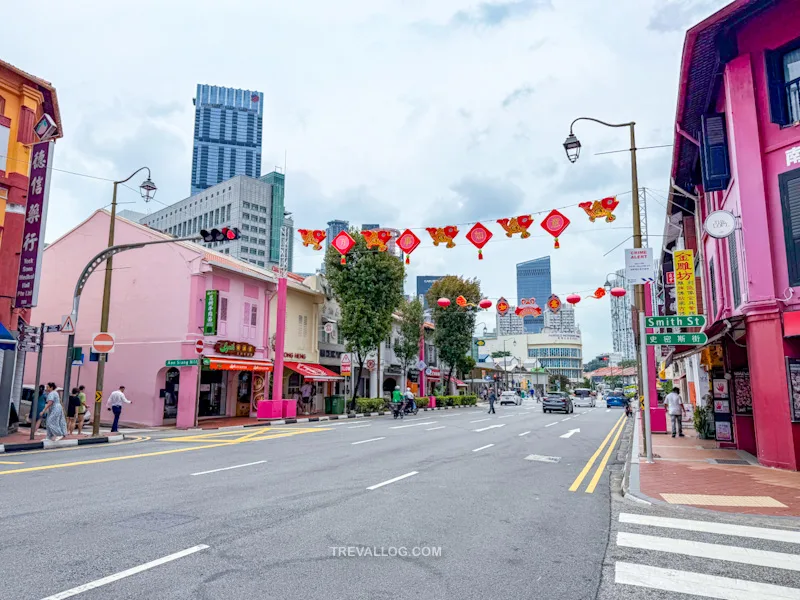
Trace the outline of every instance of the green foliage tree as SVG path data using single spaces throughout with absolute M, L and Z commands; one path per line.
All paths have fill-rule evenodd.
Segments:
M 583 381 L 581 387 L 592 389 L 593 387 L 592 383 L 590 379 L 584 376 Z
M 467 379 L 474 368 L 476 364 L 475 359 L 470 355 L 464 355 L 457 365 L 456 364 L 457 371 L 463 379 Z
M 499 350 L 501 351 L 494 351 L 491 353 L 491 357 L 494 358 L 501 358 L 508 357 L 512 356 L 510 351 L 505 351 Z
M 622 387 L 622 380 L 621 376 L 615 375 L 614 376 L 604 377 L 604 382 L 608 387 L 612 388 Z
M 326 258 L 326 274 L 342 311 L 339 333 L 345 340 L 346 351 L 354 353 L 354 361 L 358 366 L 355 381 L 360 381 L 365 361 L 369 353 L 377 349 L 379 343 L 390 335 L 393 313 L 400 305 L 403 299 L 404 266 L 402 261 L 388 253 L 367 249 L 365 238 L 355 231 L 350 231 L 356 243 L 347 256 L 345 265 L 341 263 L 341 256 L 332 245 L 328 247 Z M 356 409 L 357 385 L 353 385 L 352 408 Z
M 550 374 L 548 380 L 549 378 L 549 384 L 551 388 L 557 388 L 561 391 L 567 391 L 571 384 L 569 378 L 563 375 Z
M 432 315 L 435 326 L 434 343 L 443 362 L 449 367 L 444 387 L 448 390 L 453 371 L 470 351 L 475 322 L 477 308 L 468 304 L 477 305 L 481 298 L 480 284 L 477 279 L 466 279 L 456 276 L 448 275 L 436 281 L 431 287 L 426 296 L 428 303 L 432 308 Z M 438 306 L 437 300 L 444 297 L 452 300 L 449 307 Z M 462 295 L 467 301 L 468 306 L 458 306 L 455 299 Z
M 396 341 L 394 347 L 395 355 L 403 367 L 403 376 L 401 389 L 405 389 L 408 370 L 418 355 L 420 338 L 424 321 L 423 306 L 419 298 L 409 301 L 403 300 L 400 306 L 400 336 Z
M 632 367 L 636 367 L 638 365 L 638 361 L 635 359 L 624 359 L 619 362 L 619 367 L 624 368 Z

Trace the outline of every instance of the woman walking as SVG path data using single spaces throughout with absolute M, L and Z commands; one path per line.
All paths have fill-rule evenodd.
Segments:
M 66 422 L 58 393 L 56 392 L 57 387 L 55 383 L 51 382 L 47 384 L 48 395 L 47 400 L 43 414 L 47 415 L 46 423 L 47 439 L 53 441 L 57 441 L 63 438 L 66 434 Z

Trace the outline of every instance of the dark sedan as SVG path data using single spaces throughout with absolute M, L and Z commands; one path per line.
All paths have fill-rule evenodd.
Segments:
M 543 412 L 547 413 L 555 411 L 562 411 L 565 413 L 572 413 L 574 409 L 572 401 L 569 396 L 569 395 L 564 392 L 549 392 L 543 400 Z

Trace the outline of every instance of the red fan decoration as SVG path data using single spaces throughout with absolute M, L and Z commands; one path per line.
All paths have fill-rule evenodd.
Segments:
M 515 217 L 496 220 L 506 232 L 506 236 L 510 238 L 515 234 L 520 233 L 522 239 L 530 237 L 531 234 L 528 232 L 528 228 L 532 225 L 533 221 L 531 215 L 523 215 Z
M 442 243 L 446 243 L 446 248 L 452 248 L 456 245 L 453 240 L 459 232 L 458 226 L 447 226 L 442 228 L 430 227 L 426 228 L 432 239 L 435 247 Z
M 303 241 L 303 247 L 313 246 L 313 250 L 321 250 L 321 243 L 326 237 L 326 232 L 323 230 L 316 230 L 298 229 L 298 233 L 300 234 Z
M 570 223 L 569 219 L 557 210 L 553 209 L 546 217 L 541 224 L 542 227 L 555 238 L 554 247 L 556 249 L 560 248 L 558 237 L 568 226 Z
M 521 317 L 530 316 L 536 317 L 541 316 L 542 310 L 536 302 L 535 298 L 524 299 L 524 298 L 520 300 L 520 305 L 515 309 L 515 314 Z
M 483 260 L 482 249 L 493 236 L 492 232 L 479 222 L 470 229 L 466 236 L 467 240 L 469 241 L 478 248 L 478 256 L 479 260 Z
M 409 256 L 417 247 L 421 242 L 417 235 L 413 233 L 410 229 L 406 229 L 399 237 L 396 243 L 399 248 L 406 254 L 405 263 L 410 264 Z
M 550 296 L 547 302 L 547 306 L 552 313 L 558 313 L 562 307 L 562 303 L 560 299 L 557 295 L 554 294 Z
M 574 305 L 580 302 L 582 300 L 581 299 L 580 295 L 576 294 L 571 294 L 566 297 L 566 301 L 571 304 Z
M 346 256 L 356 243 L 354 239 L 345 231 L 341 231 L 331 242 L 334 248 L 342 254 L 341 260 L 341 264 L 346 264 Z
M 391 239 L 392 236 L 390 231 L 383 229 L 378 229 L 374 230 L 360 231 L 365 240 L 369 249 L 377 246 L 379 251 L 384 252 L 388 249 L 387 244 Z
M 607 223 L 613 222 L 616 218 L 612 213 L 619 203 L 615 197 L 608 197 L 598 201 L 580 203 L 578 206 L 586 212 L 591 222 L 595 222 L 596 219 L 605 217 Z
M 610 290 L 610 294 L 615 297 L 621 297 L 626 295 L 626 290 L 623 288 L 619 287 L 615 287 Z
M 587 298 L 589 298 L 600 299 L 604 297 L 606 293 L 605 289 L 601 287 L 598 287 L 592 295 Z
M 451 305 L 451 301 L 447 298 L 438 298 L 437 303 L 440 307 L 445 308 Z
M 479 307 L 483 309 L 487 309 L 491 307 L 493 305 L 492 304 L 491 300 L 487 299 L 482 299 L 479 303 Z
M 496 309 L 499 316 L 505 316 L 508 312 L 510 310 L 510 306 L 507 300 L 503 297 L 498 299 L 496 305 Z

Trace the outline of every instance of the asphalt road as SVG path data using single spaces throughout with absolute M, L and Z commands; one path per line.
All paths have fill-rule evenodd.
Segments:
M 426 412 L 399 422 L 387 417 L 204 433 L 143 434 L 140 440 L 99 447 L 2 456 L 0 467 L 0 600 L 181 599 L 255 598 L 306 599 L 455 598 L 461 600 L 494 598 L 567 599 L 644 598 L 652 578 L 632 584 L 619 581 L 617 570 L 631 579 L 620 563 L 685 567 L 686 557 L 624 544 L 654 544 L 636 537 L 617 540 L 618 531 L 640 533 L 654 526 L 620 521 L 620 514 L 651 513 L 655 510 L 611 497 L 605 458 L 613 463 L 617 452 L 607 451 L 624 424 L 621 409 L 577 408 L 573 415 L 545 414 L 528 400 L 522 407 L 498 407 L 497 415 L 488 415 L 480 407 Z M 676 536 L 673 530 L 660 527 L 654 535 Z M 785 586 L 788 580 L 775 575 L 769 581 Z

